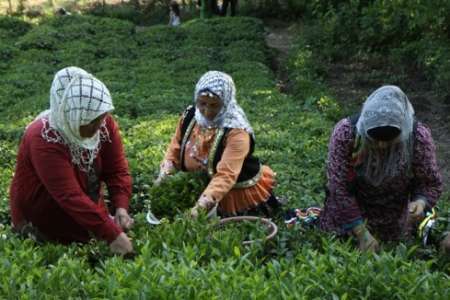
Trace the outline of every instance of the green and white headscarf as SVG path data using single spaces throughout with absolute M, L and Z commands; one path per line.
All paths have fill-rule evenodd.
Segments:
M 44 139 L 49 142 L 63 144 L 69 147 L 72 158 L 72 163 L 78 166 L 81 171 L 88 172 L 92 166 L 94 160 L 98 153 L 101 140 L 109 140 L 109 134 L 103 122 L 101 129 L 92 138 L 84 138 L 80 136 L 80 126 L 88 124 L 101 115 L 114 109 L 111 97 L 109 91 L 103 83 L 92 75 L 81 69 L 76 67 L 68 67 L 57 72 L 52 83 L 50 94 L 50 109 L 43 112 L 38 116 L 44 123 L 43 129 L 41 134 Z

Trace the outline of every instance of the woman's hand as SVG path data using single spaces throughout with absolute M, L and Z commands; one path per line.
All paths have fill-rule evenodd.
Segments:
M 191 209 L 190 214 L 192 218 L 197 218 L 199 214 L 199 210 L 202 208 L 199 208 L 197 204 Z
M 409 212 L 409 217 L 410 221 L 413 225 L 418 223 L 423 219 L 425 214 L 424 214 L 426 206 L 426 202 L 422 199 L 418 199 L 409 203 L 409 208 L 408 206 Z
M 445 254 L 450 255 L 450 233 L 447 233 L 447 234 L 443 240 L 442 240 L 440 244 L 441 248 L 441 251 Z
M 111 251 L 116 254 L 123 255 L 133 252 L 133 248 L 132 244 L 130 240 L 126 234 L 122 232 L 117 237 L 109 246 Z
M 379 242 L 375 239 L 369 231 L 364 224 L 362 224 L 357 226 L 353 229 L 353 233 L 356 237 L 358 241 L 358 248 L 363 252 L 375 252 L 379 251 L 380 245 L 379 247 Z
M 165 160 L 161 163 L 160 167 L 160 171 L 159 174 L 157 178 L 154 182 L 154 185 L 159 185 L 164 179 L 170 175 L 174 174 L 176 171 L 176 169 L 172 161 Z
M 117 208 L 116 211 L 114 219 L 115 223 L 119 226 L 124 230 L 127 230 L 131 228 L 134 223 L 134 222 L 133 218 L 130 217 L 126 209 L 122 208 Z
M 159 175 L 155 181 L 152 183 L 157 186 L 161 184 L 161 183 L 165 177 L 166 176 L 163 176 Z
M 211 209 L 216 205 L 216 202 L 212 199 L 205 195 L 201 195 L 196 204 L 191 210 L 191 217 L 196 218 L 197 218 L 200 211 L 203 210 L 209 211 Z

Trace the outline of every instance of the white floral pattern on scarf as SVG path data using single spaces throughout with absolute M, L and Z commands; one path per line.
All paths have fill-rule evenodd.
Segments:
M 208 128 L 230 128 L 243 129 L 253 136 L 253 130 L 242 108 L 238 104 L 236 98 L 236 89 L 232 78 L 228 74 L 217 71 L 209 71 L 201 77 L 195 87 L 194 101 L 195 103 L 201 92 L 207 91 L 211 92 L 218 96 L 223 103 L 223 107 L 216 117 L 212 121 L 205 118 L 196 107 L 195 116 L 196 122 L 201 126 Z

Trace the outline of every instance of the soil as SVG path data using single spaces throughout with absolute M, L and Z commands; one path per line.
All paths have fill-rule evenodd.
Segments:
M 269 47 L 274 50 L 274 55 L 272 55 L 272 59 L 271 66 L 277 75 L 278 80 L 277 85 L 281 92 L 287 93 L 289 84 L 288 79 L 288 73 L 285 67 L 291 48 L 294 44 L 299 25 L 295 24 L 290 25 L 286 23 L 274 20 L 266 21 L 267 26 L 265 27 L 266 33 L 266 42 Z

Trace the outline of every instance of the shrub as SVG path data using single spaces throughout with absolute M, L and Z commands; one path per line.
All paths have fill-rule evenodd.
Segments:
M 46 26 L 39 26 L 34 30 L 20 39 L 18 43 L 18 47 L 22 50 L 34 49 L 53 50 L 57 49 L 57 48 L 60 43 L 60 41 L 63 37 L 59 31 L 53 28 Z
M 21 36 L 28 32 L 31 28 L 31 26 L 29 23 L 25 22 L 18 18 L 12 17 L 0 16 L 0 29 L 5 32 L 11 37 L 16 37 Z
M 158 217 L 166 217 L 172 219 L 175 215 L 193 207 L 206 187 L 209 179 L 206 173 L 192 173 L 180 172 L 171 176 L 170 176 L 164 180 L 158 185 L 152 186 L 148 192 L 148 196 L 147 207 Z

